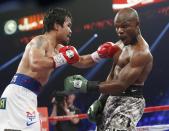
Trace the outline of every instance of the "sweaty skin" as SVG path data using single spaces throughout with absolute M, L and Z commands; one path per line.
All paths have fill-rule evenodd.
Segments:
M 51 73 L 54 69 L 54 62 L 52 56 L 56 55 L 61 47 L 63 47 L 63 43 L 69 41 L 72 32 L 71 29 L 71 24 L 72 26 L 71 19 L 68 17 L 66 17 L 63 27 L 60 25 L 55 23 L 54 30 L 47 32 L 43 35 L 41 35 L 37 36 L 30 41 L 27 45 L 25 49 L 25 51 L 22 58 L 17 70 L 17 74 L 18 73 L 24 74 L 33 78 L 41 83 L 41 85 L 44 85 L 48 80 Z M 80 56 L 80 59 L 78 63 L 73 65 L 79 68 L 86 68 L 91 66 L 95 64 L 90 55 L 83 55 L 85 56 Z
M 140 32 L 138 15 L 135 11 L 130 8 L 126 8 L 118 12 L 116 16 L 115 15 L 114 23 L 116 30 L 116 32 L 120 40 L 115 44 L 118 44 L 122 46 L 121 51 L 118 52 L 114 57 L 114 63 L 110 72 L 108 76 L 107 81 L 100 83 L 99 88 L 101 93 L 110 93 L 110 91 L 112 95 L 117 95 L 128 88 L 129 86 L 134 85 L 144 85 L 144 83 L 148 76 L 152 68 L 153 62 L 153 58 L 149 49 L 149 47 L 147 43 L 142 36 Z

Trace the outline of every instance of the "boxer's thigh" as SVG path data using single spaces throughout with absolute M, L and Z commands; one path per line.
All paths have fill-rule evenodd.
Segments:
M 135 131 L 136 129 L 136 125 L 141 118 L 143 114 L 145 105 L 145 101 L 144 98 L 140 98 L 128 97 L 124 98 L 126 97 L 122 98 L 121 104 L 116 108 L 112 115 L 108 129 L 109 128 L 110 128 L 114 127 L 114 129 L 125 130 L 130 130 Z
M 6 89 L 2 95 L 3 96 L 1 97 L 6 99 L 6 106 L 5 110 L 1 110 L 0 112 L 0 116 L 2 116 L 2 118 L 5 118 L 2 125 L 3 125 L 5 129 L 28 129 L 34 127 L 38 127 L 39 129 L 39 113 L 37 112 L 36 101 L 37 101 L 35 96 L 29 91 L 23 87 L 20 87 L 16 85 L 9 85 Z

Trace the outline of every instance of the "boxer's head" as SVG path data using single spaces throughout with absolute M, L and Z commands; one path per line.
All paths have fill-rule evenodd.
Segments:
M 71 14 L 68 10 L 61 8 L 52 8 L 48 10 L 45 15 L 44 18 L 43 22 L 44 26 L 44 30 L 48 32 L 53 29 L 54 29 L 54 25 L 57 24 L 61 25 L 63 28 L 63 25 L 67 18 L 69 18 L 71 21 L 72 17 Z
M 72 22 L 72 18 L 71 14 L 68 10 L 61 8 L 52 8 L 47 11 L 45 16 L 44 17 L 43 23 L 44 25 L 44 32 L 45 32 L 55 31 L 57 34 L 57 38 L 60 40 L 58 41 L 64 42 L 68 42 L 72 32 L 71 29 Z
M 114 20 L 114 24 L 116 29 L 117 34 L 119 37 L 123 42 L 123 43 L 127 45 L 128 44 L 134 44 L 136 42 L 138 34 L 140 33 L 139 24 L 139 17 L 136 11 L 137 10 L 135 10 L 131 8 L 127 8 L 120 10 L 116 15 Z

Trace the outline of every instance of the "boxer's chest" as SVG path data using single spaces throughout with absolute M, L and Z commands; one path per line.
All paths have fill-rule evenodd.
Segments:
M 132 49 L 131 51 L 130 47 L 127 47 L 123 48 L 123 49 L 121 53 L 117 62 L 117 65 L 121 68 L 122 68 L 130 62 L 130 59 L 132 55 Z
M 49 47 L 46 51 L 45 53 L 47 57 L 51 57 L 59 53 L 58 49 L 51 47 L 52 48 Z

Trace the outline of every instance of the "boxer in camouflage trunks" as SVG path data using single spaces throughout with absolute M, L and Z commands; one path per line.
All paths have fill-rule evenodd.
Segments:
M 119 11 L 116 15 L 114 20 L 114 24 L 116 29 L 117 34 L 121 40 L 116 43 L 124 45 L 120 54 L 114 57 L 114 64 L 111 70 L 106 82 L 104 84 L 100 83 L 99 87 L 103 87 L 98 89 L 103 93 L 99 99 L 94 102 L 88 110 L 89 118 L 97 123 L 97 131 L 136 131 L 136 126 L 143 114 L 145 105 L 145 101 L 143 97 L 143 89 L 144 83 L 148 76 L 152 68 L 153 62 L 153 58 L 150 52 L 149 47 L 147 43 L 143 38 L 140 31 L 139 24 L 139 18 L 137 13 L 134 9 L 130 8 L 126 8 Z M 111 94 L 107 94 L 111 91 Z M 108 83 L 111 83 L 110 86 Z M 98 107 L 98 103 L 100 104 Z M 98 114 L 101 113 L 101 115 Z M 107 82 L 107 86 L 106 85 Z M 109 89 L 108 88 L 109 85 Z
M 115 131 L 119 130 L 128 131 L 136 131 L 136 126 L 135 126 L 140 119 L 144 111 L 145 103 L 145 101 L 142 95 L 142 92 L 137 90 L 137 91 L 137 95 L 136 92 L 131 94 L 125 92 L 120 96 L 114 96 L 110 95 L 108 98 L 101 116 L 100 119 L 100 125 L 98 122 L 98 131 Z M 144 87 L 138 87 L 138 88 L 142 89 Z M 133 89 L 128 90 L 131 91 L 135 89 Z M 135 87 L 134 85 L 133 87 Z M 135 88 L 137 89 L 137 87 Z
M 88 110 L 89 120 L 96 122 L 97 126 L 97 131 L 135 131 L 137 123 L 142 116 L 145 105 L 145 101 L 143 97 L 143 87 L 146 80 L 149 74 L 152 69 L 153 61 L 153 57 L 151 54 L 148 43 L 144 39 L 141 34 L 139 26 L 139 17 L 137 11 L 131 8 L 126 8 L 119 11 L 116 15 L 114 19 L 114 25 L 118 36 L 120 40 L 115 43 L 117 45 L 121 48 L 113 57 L 114 62 L 111 70 L 106 81 L 102 82 L 94 81 L 89 81 L 80 75 L 75 75 L 67 77 L 64 82 L 65 89 L 66 91 L 85 92 L 97 91 L 102 93 L 98 100 L 93 103 Z

